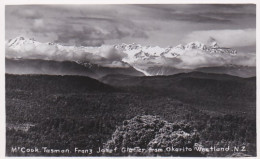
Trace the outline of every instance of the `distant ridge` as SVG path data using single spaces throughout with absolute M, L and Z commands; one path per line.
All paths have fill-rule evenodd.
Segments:
M 123 74 L 137 76 L 144 76 L 144 74 L 138 71 L 131 67 L 125 68 L 114 68 L 101 66 L 96 64 L 87 63 L 80 63 L 72 61 L 62 61 L 46 60 L 34 59 L 36 60 L 28 59 L 10 59 L 6 58 L 5 61 L 6 69 L 6 73 L 15 74 L 36 74 L 57 75 L 71 75 L 86 76 L 97 79 L 98 78 L 102 77 L 109 74 Z
M 6 86 L 8 89 L 23 90 L 27 90 L 33 92 L 40 92 L 42 91 L 46 93 L 48 92 L 53 93 L 73 93 L 78 92 L 76 93 L 82 92 L 82 93 L 91 91 L 92 92 L 97 92 L 102 91 L 102 92 L 106 91 L 111 92 L 117 90 L 110 86 L 102 83 L 97 80 L 87 77 L 83 76 L 55 75 L 17 75 L 7 74 L 5 75 L 6 81 Z

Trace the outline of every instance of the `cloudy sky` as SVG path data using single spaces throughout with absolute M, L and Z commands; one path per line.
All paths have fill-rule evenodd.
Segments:
M 55 42 L 67 45 L 99 46 L 105 44 L 132 43 L 138 43 L 144 45 L 157 45 L 162 47 L 171 46 L 175 46 L 181 43 L 184 44 L 193 41 L 199 41 L 205 43 L 212 37 L 222 46 L 235 48 L 244 52 L 255 52 L 256 42 L 256 9 L 255 5 L 245 4 L 235 5 L 228 4 L 222 5 L 218 4 L 212 5 L 201 4 L 191 5 L 184 4 L 180 5 L 173 4 L 161 5 L 124 5 L 119 5 L 33 5 L 11 6 L 6 6 L 6 40 L 19 36 L 29 37 L 41 42 Z

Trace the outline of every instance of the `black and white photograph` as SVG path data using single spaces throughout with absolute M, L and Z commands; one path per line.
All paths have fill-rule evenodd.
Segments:
M 5 48 L 5 116 L 5 157 L 227 157 L 257 157 L 257 129 L 256 94 L 256 4 L 252 3 L 234 4 L 223 3 L 193 4 L 145 4 L 43 4 L 5 5 Z

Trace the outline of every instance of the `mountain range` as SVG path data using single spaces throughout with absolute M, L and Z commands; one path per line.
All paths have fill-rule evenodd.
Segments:
M 99 78 L 111 74 L 121 74 L 135 76 L 141 76 L 170 75 L 185 72 L 200 71 L 210 73 L 223 73 L 243 77 L 251 77 L 256 75 L 255 66 L 244 64 L 246 62 L 241 62 L 241 57 L 235 49 L 220 47 L 215 40 L 208 45 L 198 42 L 192 42 L 185 45 L 180 44 L 174 47 L 170 47 L 162 48 L 158 46 L 143 46 L 139 44 L 129 44 L 103 45 L 98 47 L 86 46 L 67 46 L 56 43 L 42 43 L 32 39 L 21 37 L 17 37 L 6 42 L 6 73 L 21 74 L 47 74 L 70 75 L 80 75 L 89 76 L 93 78 Z M 247 60 L 247 57 L 242 57 L 243 58 Z

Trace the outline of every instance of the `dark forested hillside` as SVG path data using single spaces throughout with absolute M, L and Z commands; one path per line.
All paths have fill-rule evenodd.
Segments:
M 219 111 L 235 111 L 235 110 L 248 112 L 255 113 L 256 93 L 256 77 L 246 78 L 242 78 L 234 76 L 222 74 L 216 74 L 197 72 L 193 72 L 189 73 L 183 73 L 175 75 L 167 76 L 138 77 L 122 75 L 109 75 L 99 79 L 103 82 L 111 85 L 117 87 L 122 87 L 126 89 L 135 92 L 140 92 L 149 94 L 170 96 L 183 102 L 195 105 L 206 106 L 211 109 Z
M 172 76 L 146 77 L 137 77 L 122 75 L 111 75 L 101 79 L 108 85 L 87 77 L 73 76 L 24 75 L 14 75 L 6 74 L 6 152 L 8 156 L 86 156 L 143 155 L 141 154 L 128 154 L 124 153 L 104 154 L 97 153 L 98 148 L 106 147 L 110 140 L 120 145 L 125 145 L 124 141 L 131 140 L 129 147 L 138 145 L 138 140 L 145 144 L 155 140 L 154 144 L 158 146 L 165 141 L 170 145 L 169 141 L 174 140 L 178 141 L 178 146 L 182 145 L 182 141 L 192 149 L 191 141 L 205 147 L 216 146 L 241 146 L 246 146 L 246 151 L 240 152 L 247 155 L 256 156 L 256 122 L 255 115 L 256 101 L 255 97 L 256 83 L 255 78 L 246 79 L 232 76 L 199 73 L 180 74 Z M 71 154 L 35 153 L 20 153 L 11 151 L 13 146 L 28 147 L 46 147 L 56 149 L 69 149 Z M 158 117 L 165 123 L 178 123 L 181 131 L 177 131 L 171 134 L 172 127 L 177 124 L 169 124 L 159 131 L 142 120 L 150 120 L 150 115 L 157 117 L 151 117 L 152 121 Z M 214 151 L 195 155 L 212 156 L 238 156 L 233 152 L 218 152 Z M 145 135 L 138 136 L 134 134 L 135 126 L 140 125 L 143 130 L 139 134 L 155 134 L 155 139 Z M 74 152 L 75 147 L 96 150 L 91 154 L 83 154 Z M 196 138 L 186 138 L 183 134 L 196 132 Z M 165 153 L 166 156 L 172 155 L 177 156 L 187 154 Z M 177 139 L 173 137 L 181 133 L 183 137 Z M 151 154 L 160 156 L 163 154 Z M 151 131 L 156 130 L 156 134 Z
M 207 67 L 197 68 L 196 71 L 198 71 L 208 73 L 225 74 L 227 74 L 242 77 L 251 77 L 256 76 L 256 67 L 243 66 L 231 65 L 232 66 L 227 66 L 211 67 Z
M 115 90 L 113 87 L 109 86 L 98 81 L 94 79 L 84 76 L 66 76 L 58 75 L 60 76 L 50 75 L 18 75 L 6 74 L 6 86 L 7 90 L 11 89 L 12 90 L 27 90 L 32 92 L 43 93 L 62 93 L 85 92 L 92 91 L 90 92 L 101 91 L 111 91 Z

